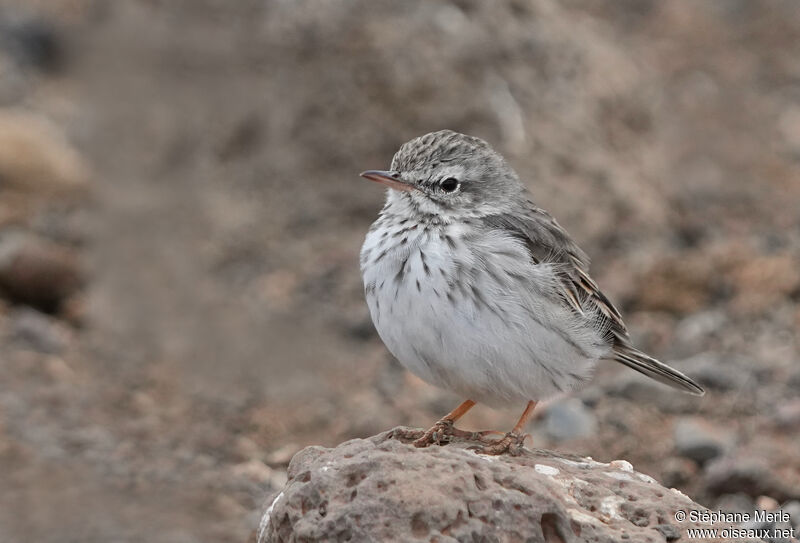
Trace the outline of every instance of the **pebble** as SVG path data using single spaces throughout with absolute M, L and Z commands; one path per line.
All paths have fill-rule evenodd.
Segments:
M 47 312 L 56 310 L 65 299 L 79 290 L 83 283 L 83 276 L 77 255 L 73 249 L 30 235 L 16 232 L 4 232 L 0 239 L 0 285 L 5 295 L 14 301 L 33 306 Z
M 714 504 L 713 510 L 718 510 L 726 512 L 743 512 L 752 513 L 756 507 L 751 497 L 743 493 L 735 493 L 731 494 L 724 494 L 719 497 Z
M 797 539 L 782 537 L 783 532 L 792 529 L 791 518 L 791 514 L 788 522 L 773 519 L 767 520 L 758 520 L 755 516 L 748 521 L 743 523 L 741 527 L 747 529 L 767 530 L 773 534 L 763 539 L 769 543 L 790 543 Z M 779 509 L 779 503 L 774 499 L 768 496 L 760 496 L 756 501 L 754 510 L 765 511 L 775 511 Z M 780 530 L 781 534 L 777 534 L 775 530 Z
M 684 347 L 690 347 L 696 350 L 702 347 L 707 340 L 709 336 L 723 329 L 726 322 L 726 316 L 724 312 L 720 310 L 706 310 L 691 314 L 680 320 L 676 326 L 675 333 L 677 341 Z
M 800 426 L 800 399 L 796 398 L 781 405 L 777 408 L 776 421 L 779 426 L 786 428 Z
M 578 398 L 568 398 L 549 405 L 544 416 L 544 429 L 547 436 L 556 441 L 562 441 L 593 436 L 596 432 L 597 424 L 594 413 L 590 410 Z
M 283 466 L 288 465 L 296 452 L 301 448 L 299 445 L 292 443 L 288 443 L 273 451 L 267 455 L 266 463 L 272 466 Z
M 158 404 L 151 395 L 146 392 L 141 390 L 137 390 L 132 393 L 131 398 L 131 405 L 138 414 L 145 415 L 150 415 L 155 414 L 158 409 Z
M 684 457 L 677 457 L 673 456 L 666 459 L 662 464 L 660 478 L 663 485 L 669 487 L 682 487 L 686 485 L 696 477 L 698 470 L 697 463 Z
M 31 66 L 46 72 L 53 72 L 62 66 L 64 60 L 65 52 L 63 41 L 55 27 L 49 20 L 40 18 L 30 18 L 16 21 L 3 21 L 2 31 L 5 36 L 4 45 L 21 66 Z
M 676 450 L 679 455 L 693 460 L 699 464 L 703 464 L 723 454 L 731 441 L 730 436 L 717 429 L 713 428 L 708 424 L 693 418 L 680 418 L 675 422 L 673 436 Z
M 722 456 L 708 463 L 704 470 L 704 475 L 706 491 L 713 494 L 729 494 L 742 493 L 752 496 L 757 496 L 763 494 L 771 494 L 776 488 L 776 482 L 773 478 L 768 466 L 762 461 L 750 458 L 731 458 Z
M 655 406 L 662 411 L 668 413 L 674 413 L 696 409 L 696 402 L 686 401 L 681 394 L 677 394 L 674 390 L 632 370 L 626 370 L 619 375 L 607 389 L 609 396 L 623 397 L 637 403 Z
M 12 333 L 13 337 L 35 351 L 50 354 L 62 353 L 69 339 L 69 332 L 63 325 L 54 319 L 34 309 L 27 307 L 22 307 L 9 314 Z
M 58 356 L 50 356 L 45 359 L 44 366 L 45 370 L 48 376 L 56 382 L 61 383 L 67 383 L 74 382 L 76 379 L 75 371 L 70 367 L 64 359 Z
M 738 363 L 729 357 L 723 359 L 720 354 L 704 353 L 677 363 L 687 375 L 709 390 L 716 390 L 725 391 L 742 389 L 751 375 L 747 370 L 753 363 Z
M 43 116 L 24 108 L 0 108 L 0 175 L 3 187 L 41 198 L 49 196 L 85 196 L 90 186 L 90 169 L 82 155 L 70 144 L 62 129 Z
M 778 120 L 778 128 L 780 133 L 788 147 L 795 152 L 800 151 L 800 107 L 796 106 L 790 106 L 780 116 Z
M 784 511 L 789 514 L 791 521 L 792 525 L 796 530 L 800 530 L 800 501 L 794 500 L 784 504 L 780 509 Z
M 756 508 L 760 510 L 771 511 L 777 510 L 779 507 L 778 501 L 771 497 L 761 495 L 756 500 Z
M 231 469 L 232 473 L 235 477 L 240 477 L 256 483 L 262 484 L 270 482 L 273 477 L 273 470 L 261 461 L 254 459 L 234 465 Z
M 224 517 L 235 518 L 239 518 L 248 513 L 248 510 L 232 497 L 225 494 L 220 494 L 215 497 L 214 502 L 216 512 Z
M 256 442 L 246 436 L 241 435 L 236 437 L 233 448 L 234 453 L 243 460 L 247 460 L 258 459 L 262 456 L 263 452 Z

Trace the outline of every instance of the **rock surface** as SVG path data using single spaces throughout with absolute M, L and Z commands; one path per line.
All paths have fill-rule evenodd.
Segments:
M 676 523 L 675 512 L 705 509 L 675 489 L 666 489 L 649 476 L 636 472 L 627 461 L 619 460 L 608 463 L 547 450 L 527 449 L 519 456 L 489 457 L 470 450 L 471 443 L 456 441 L 447 446 L 418 449 L 392 436 L 394 429 L 371 438 L 350 440 L 333 449 L 311 446 L 297 453 L 290 463 L 287 483 L 277 495 L 268 499 L 258 532 L 258 542 L 339 540 L 368 541 L 471 541 L 616 542 L 620 541 L 659 542 L 677 539 L 691 523 Z

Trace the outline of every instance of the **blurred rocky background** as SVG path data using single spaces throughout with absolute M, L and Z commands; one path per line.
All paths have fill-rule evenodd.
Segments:
M 363 169 L 385 167 L 401 142 L 431 130 L 449 128 L 484 137 L 507 156 L 541 205 L 553 212 L 593 258 L 593 276 L 622 309 L 638 345 L 700 380 L 709 390 L 703 399 L 680 395 L 608 363 L 585 392 L 548 403 L 531 426 L 535 444 L 606 460 L 621 459 L 708 507 L 733 510 L 800 506 L 800 43 L 800 7 L 792 0 L 499 1 L 455 0 L 450 2 L 222 0 L 0 0 L 0 541 L 243 541 L 257 525 L 262 500 L 285 481 L 288 458 L 308 443 L 328 446 L 404 424 L 425 427 L 462 400 L 424 385 L 393 362 L 373 331 L 362 296 L 357 256 L 363 235 L 383 202 L 383 191 L 357 177 Z M 518 413 L 477 408 L 463 422 L 466 428 L 509 428 Z

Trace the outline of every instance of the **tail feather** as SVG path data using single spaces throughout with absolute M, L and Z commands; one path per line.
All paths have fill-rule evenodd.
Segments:
M 705 394 L 705 390 L 691 379 L 682 373 L 651 357 L 642 352 L 632 348 L 626 348 L 622 350 L 615 351 L 615 360 L 647 376 L 672 387 L 695 395 L 701 396 Z

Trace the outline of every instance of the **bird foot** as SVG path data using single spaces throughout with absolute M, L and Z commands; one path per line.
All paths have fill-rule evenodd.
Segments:
M 456 430 L 453 421 L 446 419 L 440 419 L 428 430 L 412 443 L 416 448 L 423 448 L 433 444 L 442 445 L 448 443 L 455 434 Z
M 466 431 L 454 427 L 454 422 L 447 419 L 442 419 L 434 423 L 436 424 L 420 436 L 418 432 L 414 432 L 414 445 L 419 448 L 427 447 L 432 444 L 443 445 L 448 443 L 454 438 L 462 439 L 468 441 L 477 442 L 487 445 L 495 443 L 497 441 L 488 437 L 492 435 L 502 435 L 502 432 L 493 430 L 477 431 Z
M 513 456 L 518 456 L 522 452 L 525 439 L 532 436 L 529 434 L 521 434 L 513 432 L 508 432 L 504 437 L 499 440 L 492 441 L 481 448 L 476 450 L 477 454 L 494 455 L 499 455 L 507 453 Z

